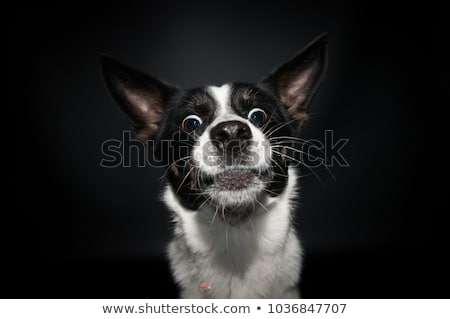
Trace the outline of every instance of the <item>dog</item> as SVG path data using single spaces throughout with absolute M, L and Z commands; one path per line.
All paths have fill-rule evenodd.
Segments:
M 174 227 L 173 238 L 168 247 L 168 255 L 172 274 L 181 291 L 181 298 L 300 298 L 298 286 L 303 255 L 301 245 L 293 223 L 297 193 L 298 173 L 294 164 L 296 149 L 292 146 L 308 116 L 308 107 L 320 84 L 327 66 L 327 36 L 323 33 L 291 59 L 254 84 L 237 82 L 184 90 L 125 65 L 108 55 L 100 55 L 104 81 L 113 99 L 128 116 L 138 139 L 152 142 L 154 151 L 167 165 L 166 176 L 167 184 L 162 195 L 163 200 L 173 215 Z M 160 146 L 168 142 L 169 149 Z

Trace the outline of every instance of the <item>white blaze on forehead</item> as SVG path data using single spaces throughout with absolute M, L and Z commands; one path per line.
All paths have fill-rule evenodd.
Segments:
M 196 163 L 204 173 L 213 174 L 217 173 L 219 167 L 214 164 L 214 160 L 210 160 L 216 158 L 209 150 L 212 146 L 210 138 L 210 130 L 219 123 L 230 119 L 230 117 L 234 117 L 238 118 L 238 116 L 232 111 L 230 99 L 231 93 L 231 87 L 229 84 L 225 84 L 219 87 L 215 86 L 210 86 L 206 89 L 216 103 L 217 107 L 214 111 L 214 120 L 208 126 L 198 139 L 198 145 L 194 146 L 193 153 L 194 163 Z
M 216 102 L 218 107 L 216 115 L 216 118 L 228 114 L 232 111 L 230 104 L 231 88 L 229 84 L 225 84 L 220 87 L 212 86 L 208 87 L 209 92 Z

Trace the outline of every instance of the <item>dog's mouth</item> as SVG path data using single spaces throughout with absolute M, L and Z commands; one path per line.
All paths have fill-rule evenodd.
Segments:
M 244 168 L 230 168 L 222 171 L 214 175 L 210 176 L 205 176 L 201 179 L 203 188 L 212 188 L 216 191 L 239 191 L 254 187 L 256 187 L 269 176 L 269 170 L 263 170 Z
M 227 168 L 217 173 L 201 178 L 203 191 L 207 194 L 211 202 L 219 208 L 216 212 L 217 216 L 228 224 L 233 225 L 245 222 L 255 214 L 255 207 L 261 199 L 261 195 L 265 187 L 266 182 L 270 180 L 270 172 L 268 169 L 264 170 L 253 168 Z

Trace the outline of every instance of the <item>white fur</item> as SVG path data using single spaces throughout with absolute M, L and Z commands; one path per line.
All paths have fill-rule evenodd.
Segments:
M 174 213 L 175 229 L 175 238 L 170 244 L 168 249 L 171 266 L 175 279 L 182 288 L 182 298 L 298 298 L 296 287 L 300 271 L 302 250 L 291 221 L 294 200 L 296 196 L 296 175 L 294 169 L 289 169 L 289 180 L 286 189 L 276 198 L 265 198 L 256 212 L 249 220 L 234 226 L 226 224 L 217 214 L 216 208 L 206 204 L 197 211 L 189 211 L 180 205 L 170 186 L 165 189 L 164 201 Z M 203 282 L 208 282 L 212 287 L 207 291 L 202 291 L 198 286 Z
M 218 119 L 227 115 L 227 114 L 231 114 L 230 97 L 231 92 L 231 88 L 229 84 L 225 84 L 220 87 L 212 86 L 208 87 L 209 92 L 215 100 L 217 104 L 219 107 L 215 115 L 216 119 Z

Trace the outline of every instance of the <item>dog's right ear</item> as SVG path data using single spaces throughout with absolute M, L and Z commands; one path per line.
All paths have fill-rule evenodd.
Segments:
M 322 34 L 314 40 L 290 60 L 277 68 L 267 77 L 261 81 L 262 85 L 271 89 L 286 108 L 291 118 L 297 120 L 300 124 L 307 119 L 308 106 L 318 88 L 325 73 L 327 65 L 327 34 Z
M 137 138 L 143 140 L 147 140 L 153 137 L 158 130 L 164 111 L 164 105 L 168 98 L 176 89 L 146 74 L 125 65 L 110 56 L 105 54 L 101 54 L 100 58 L 104 80 L 107 87 L 114 100 L 119 106 L 128 116 L 134 128 Z

